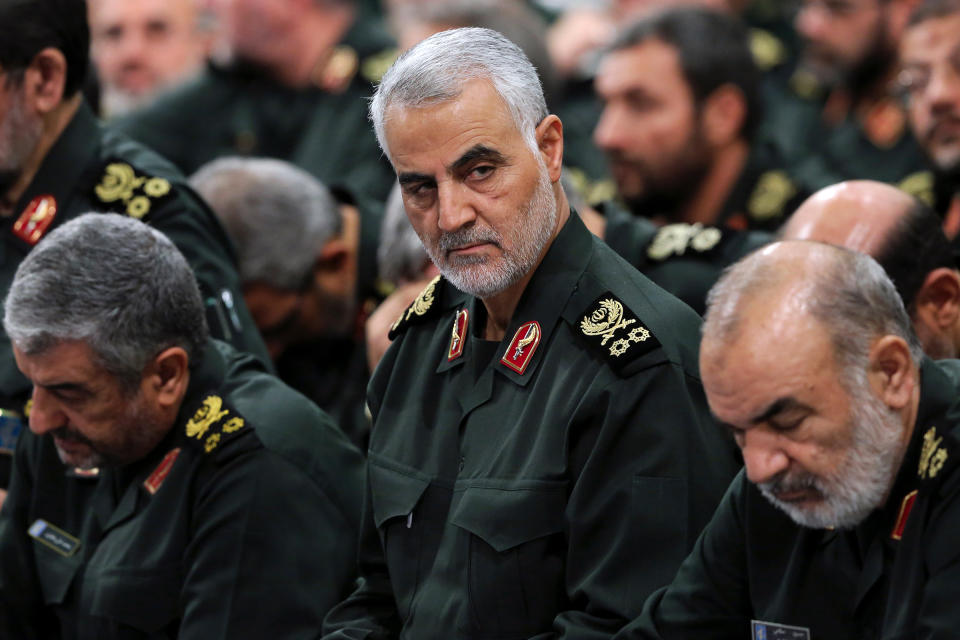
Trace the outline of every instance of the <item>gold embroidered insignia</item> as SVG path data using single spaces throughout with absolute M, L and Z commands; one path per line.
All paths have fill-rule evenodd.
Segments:
M 939 473 L 947 459 L 947 454 L 946 449 L 940 446 L 943 440 L 942 436 L 937 438 L 935 427 L 932 427 L 924 434 L 918 470 L 918 474 L 921 479 L 932 479 Z
M 648 257 L 657 261 L 662 261 L 672 255 L 683 255 L 689 247 L 701 254 L 714 248 L 722 238 L 722 232 L 717 227 L 705 227 L 700 223 L 674 223 L 660 228 L 647 250 Z
M 201 407 L 197 409 L 194 415 L 186 424 L 186 436 L 191 437 L 202 438 L 211 425 L 218 421 L 230 411 L 221 409 L 223 401 L 219 396 L 211 395 L 203 399 Z
M 230 419 L 223 424 L 222 431 L 225 433 L 232 433 L 238 430 L 243 427 L 245 423 L 243 419 L 235 416 Z
M 211 433 L 207 438 L 204 445 L 204 449 L 206 453 L 209 453 L 215 449 L 219 443 L 221 438 L 221 433 Z
M 652 351 L 661 345 L 648 328 L 610 291 L 595 300 L 580 321 L 578 327 L 582 336 L 594 348 L 600 351 L 615 370 L 619 373 L 631 362 L 642 355 Z
M 33 402 L 32 398 L 27 400 L 24 406 L 24 417 L 29 419 L 32 409 Z
M 138 174 L 131 165 L 121 162 L 112 162 L 105 167 L 104 174 L 99 184 L 94 188 L 94 192 L 101 202 L 106 204 L 115 203 L 122 204 L 127 215 L 140 219 L 149 213 L 152 205 L 152 199 L 162 198 L 171 192 L 171 186 L 168 180 L 158 177 L 152 177 Z
M 447 360 L 451 361 L 460 357 L 463 352 L 467 333 L 469 312 L 465 308 L 460 310 L 454 320 L 451 333 L 451 339 L 448 351 Z
M 898 183 L 898 188 L 907 193 L 916 197 L 929 206 L 933 206 L 935 201 L 934 190 L 934 177 L 931 171 L 921 171 L 911 174 Z
M 501 363 L 520 374 L 525 372 L 540 341 L 542 333 L 539 323 L 534 320 L 523 324 L 519 327 L 501 359 Z
M 748 210 L 751 217 L 759 221 L 764 221 L 783 216 L 785 212 L 785 208 L 790 199 L 797 195 L 797 188 L 784 171 L 774 170 L 762 174 L 748 202 Z
M 432 311 L 437 295 L 437 287 L 441 281 L 441 276 L 438 275 L 432 280 L 428 284 L 420 293 L 410 306 L 401 313 L 390 327 L 389 336 L 391 340 L 395 338 L 399 330 L 412 319 L 422 318 L 427 316 L 428 312 Z
M 400 51 L 396 48 L 388 48 L 378 53 L 368 57 L 361 63 L 361 74 L 368 82 L 375 83 L 379 83 L 386 72 L 395 61 L 399 55 Z
M 768 71 L 784 62 L 788 54 L 786 47 L 776 36 L 763 29 L 753 28 L 750 33 L 750 40 L 749 45 L 754 62 L 761 71 Z

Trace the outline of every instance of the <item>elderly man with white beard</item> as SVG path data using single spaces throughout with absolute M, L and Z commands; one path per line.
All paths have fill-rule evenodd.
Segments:
M 952 638 L 960 626 L 960 549 L 955 542 L 960 519 L 960 478 L 957 443 L 960 432 L 960 363 L 952 360 L 934 362 L 924 357 L 896 289 L 874 259 L 846 249 L 812 242 L 788 241 L 759 250 L 733 267 L 710 292 L 699 361 L 711 411 L 732 434 L 743 454 L 745 466 L 671 585 L 650 597 L 641 616 L 616 638 Z
M 360 553 L 361 586 L 324 621 L 327 638 L 606 638 L 640 612 L 645 596 L 671 579 L 736 472 L 735 449 L 711 420 L 695 363 L 700 321 L 693 311 L 653 284 L 592 235 L 571 208 L 559 183 L 563 150 L 562 123 L 548 112 L 535 70 L 520 50 L 501 35 L 487 29 L 458 29 L 431 36 L 402 56 L 384 77 L 370 108 L 379 140 L 397 172 L 407 215 L 441 274 L 395 322 L 392 343 L 372 377 L 367 398 L 373 421 L 369 450 L 368 489 Z

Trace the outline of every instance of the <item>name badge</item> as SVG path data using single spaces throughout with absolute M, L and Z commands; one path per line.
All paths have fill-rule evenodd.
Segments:
M 28 534 L 39 542 L 44 545 L 65 557 L 70 557 L 80 548 L 81 544 L 80 540 L 42 519 L 38 519 L 28 528 Z
M 810 632 L 808 628 L 778 624 L 776 623 L 753 620 L 751 622 L 751 636 L 752 640 L 810 640 Z

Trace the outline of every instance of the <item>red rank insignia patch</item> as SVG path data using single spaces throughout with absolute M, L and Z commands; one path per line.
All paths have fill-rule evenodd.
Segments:
M 176 459 L 181 451 L 179 447 L 168 452 L 151 474 L 143 483 L 144 488 L 152 495 L 158 491 L 171 470 Z
M 468 325 L 468 309 L 463 309 L 458 312 L 453 324 L 450 344 L 447 358 L 449 362 L 456 359 L 462 355 L 466 338 Z
M 57 212 L 57 204 L 55 198 L 51 195 L 44 195 L 33 198 L 18 219 L 14 224 L 13 229 L 14 234 L 30 245 L 36 245 L 50 226 Z
M 895 540 L 900 540 L 910 513 L 917 497 L 917 490 L 913 490 L 905 496 L 902 502 L 896 522 L 891 534 L 891 538 Z
M 520 326 L 500 362 L 518 373 L 523 374 L 538 346 L 541 336 L 540 325 L 535 321 L 530 321 Z

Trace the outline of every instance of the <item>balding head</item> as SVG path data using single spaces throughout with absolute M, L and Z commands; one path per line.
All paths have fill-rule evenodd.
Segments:
M 876 258 L 886 243 L 890 233 L 916 205 L 916 201 L 908 194 L 892 186 L 880 182 L 863 180 L 838 183 L 820 190 L 806 200 L 789 219 L 780 234 L 784 240 L 812 240 L 845 247 L 852 250 L 863 252 Z

